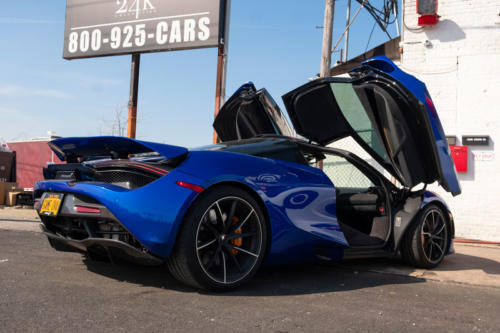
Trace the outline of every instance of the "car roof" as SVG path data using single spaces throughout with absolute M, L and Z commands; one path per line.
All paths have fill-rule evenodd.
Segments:
M 221 143 L 199 147 L 189 149 L 192 151 L 228 151 L 232 152 L 245 151 L 245 153 L 249 153 L 252 151 L 259 152 L 257 151 L 281 148 L 286 147 L 296 146 L 297 139 L 287 137 L 277 136 L 261 136 L 247 139 L 228 141 Z

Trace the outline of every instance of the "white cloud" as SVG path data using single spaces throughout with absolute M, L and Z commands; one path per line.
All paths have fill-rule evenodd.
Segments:
M 62 21 L 52 20 L 42 20 L 26 18 L 14 17 L 0 17 L 0 24 L 55 24 L 62 23 Z
M 0 106 L 0 132 L 4 141 L 15 141 L 19 140 L 28 139 L 35 136 L 34 133 L 38 134 L 39 120 L 24 113 L 17 109 L 6 107 Z M 27 134 L 31 132 L 31 135 Z
M 22 86 L 10 84 L 0 84 L 0 96 L 15 97 L 30 97 L 28 96 L 42 97 L 60 99 L 69 99 L 73 98 L 73 96 L 65 92 L 59 90 L 53 89 L 40 89 L 34 88 L 36 89 L 27 88 Z
M 44 70 L 36 70 L 36 74 L 46 79 L 49 79 L 53 81 L 74 81 L 81 84 L 85 86 L 114 86 L 118 85 L 123 84 L 123 80 L 115 78 L 108 78 L 99 76 L 91 75 L 87 73 L 81 72 L 59 72 Z M 33 69 L 29 71 L 33 74 Z
M 5 107 L 0 106 L 0 114 L 3 116 L 9 116 L 15 114 L 19 113 L 18 112 L 17 110 L 11 108 Z
M 0 84 L 0 95 L 7 96 L 15 96 L 20 95 L 22 94 L 23 88 L 19 86 L 11 85 Z
M 60 99 L 69 99 L 73 98 L 73 96 L 65 92 L 53 89 L 38 89 L 32 91 L 33 95 L 43 97 L 53 98 Z

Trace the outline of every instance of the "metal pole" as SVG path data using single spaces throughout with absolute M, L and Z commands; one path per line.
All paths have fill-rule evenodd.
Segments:
M 400 35 L 400 30 L 399 26 L 398 17 L 397 7 L 395 4 L 393 7 L 393 10 L 395 18 L 396 29 L 397 31 L 397 35 Z M 404 4 L 403 7 L 404 9 Z
M 321 64 L 320 77 L 330 77 L 331 61 L 332 37 L 333 31 L 334 9 L 335 4 L 334 0 L 326 0 L 325 9 L 323 29 L 322 56 Z M 323 169 L 323 161 L 318 161 L 318 168 Z
M 129 106 L 127 137 L 136 139 L 136 125 L 137 115 L 138 95 L 139 83 L 140 61 L 140 54 L 132 54 L 131 70 L 130 91 L 129 101 L 128 108 Z
M 346 23 L 346 32 L 345 36 L 344 57 L 344 62 L 347 62 L 348 58 L 348 54 L 349 38 L 349 28 L 348 28 L 350 21 L 351 1 L 352 0 L 348 0 L 347 6 Z
M 331 53 L 337 52 L 336 51 L 336 49 L 339 44 L 347 31 L 353 23 L 355 20 L 357 16 L 363 7 L 366 1 L 367 0 L 363 0 L 363 1 L 353 17 L 349 24 L 344 30 L 340 36 L 340 37 L 336 43 L 331 51 Z
M 330 76 L 331 62 L 331 58 L 332 38 L 333 28 L 334 8 L 335 4 L 334 0 L 326 0 L 325 7 L 325 11 L 324 22 L 323 27 L 324 27 L 322 47 L 322 55 L 321 66 L 320 77 L 326 77 Z
M 220 108 L 225 103 L 226 99 L 226 89 L 227 67 L 228 48 L 229 44 L 229 30 L 230 18 L 231 4 L 231 0 L 225 0 L 225 4 L 224 29 L 224 48 L 223 52 L 222 77 L 220 93 Z
M 225 96 L 227 65 L 227 61 L 229 38 L 229 29 L 231 0 L 221 0 L 221 23 L 219 27 L 220 32 L 219 41 L 217 63 L 216 88 L 215 108 L 214 119 L 218 114 L 225 101 Z M 218 141 L 217 133 L 214 130 L 213 137 L 213 142 L 215 145 Z

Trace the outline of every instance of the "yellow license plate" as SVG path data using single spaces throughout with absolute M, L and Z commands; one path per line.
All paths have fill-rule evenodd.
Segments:
M 40 210 L 40 214 L 42 214 L 50 216 L 57 216 L 58 213 L 62 202 L 63 195 L 61 194 L 47 194 L 43 200 L 42 205 Z

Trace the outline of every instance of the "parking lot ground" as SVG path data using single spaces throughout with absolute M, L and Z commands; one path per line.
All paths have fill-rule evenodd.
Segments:
M 0 206 L 0 222 L 9 220 L 14 221 L 39 221 L 38 215 L 34 209 L 18 207 Z
M 355 271 L 366 271 L 384 274 L 407 276 L 428 280 L 482 286 L 496 287 L 500 288 L 500 246 L 496 245 L 461 243 L 455 243 L 455 247 L 456 253 L 450 256 L 447 256 L 441 265 L 433 270 L 415 269 L 398 260 L 379 258 L 381 259 L 355 260 L 345 261 L 332 263 L 332 265 Z M 19 209 L 8 207 L 0 208 L 0 230 L 14 230 L 40 232 L 39 223 L 39 219 L 35 211 L 31 209 Z
M 345 268 L 356 270 L 363 270 L 380 273 L 415 277 L 433 281 L 447 282 L 471 285 L 496 287 L 500 289 L 500 246 L 496 245 L 480 245 L 455 243 L 455 254 L 446 257 L 442 263 L 436 268 L 431 270 L 419 269 L 415 269 L 400 261 L 388 259 L 381 259 L 359 260 L 345 261 L 337 264 Z
M 25 209 L 21 208 L 13 207 L 0 206 L 0 230 L 14 230 L 40 232 L 39 223 L 39 219 L 37 214 L 34 209 Z
M 493 280 L 500 280 L 500 262 L 497 256 L 499 249 L 494 247 L 457 246 L 457 254 L 448 257 L 439 270 L 425 271 L 413 270 L 396 261 L 387 259 L 346 261 L 325 265 L 314 264 L 264 269 L 247 285 L 233 293 L 213 294 L 190 289 L 173 280 L 164 267 L 115 266 L 105 263 L 88 261 L 78 254 L 56 252 L 52 250 L 43 234 L 25 230 L 37 230 L 37 223 L 23 218 L 8 221 L 0 214 L 0 332 L 135 331 L 160 332 L 167 331 L 261 332 L 302 332 L 365 331 L 374 332 L 431 330 L 462 332 L 497 332 L 500 325 L 500 288 L 483 279 L 464 282 L 443 278 L 469 273 L 469 277 L 486 274 Z M 488 257 L 483 253 L 486 248 Z

